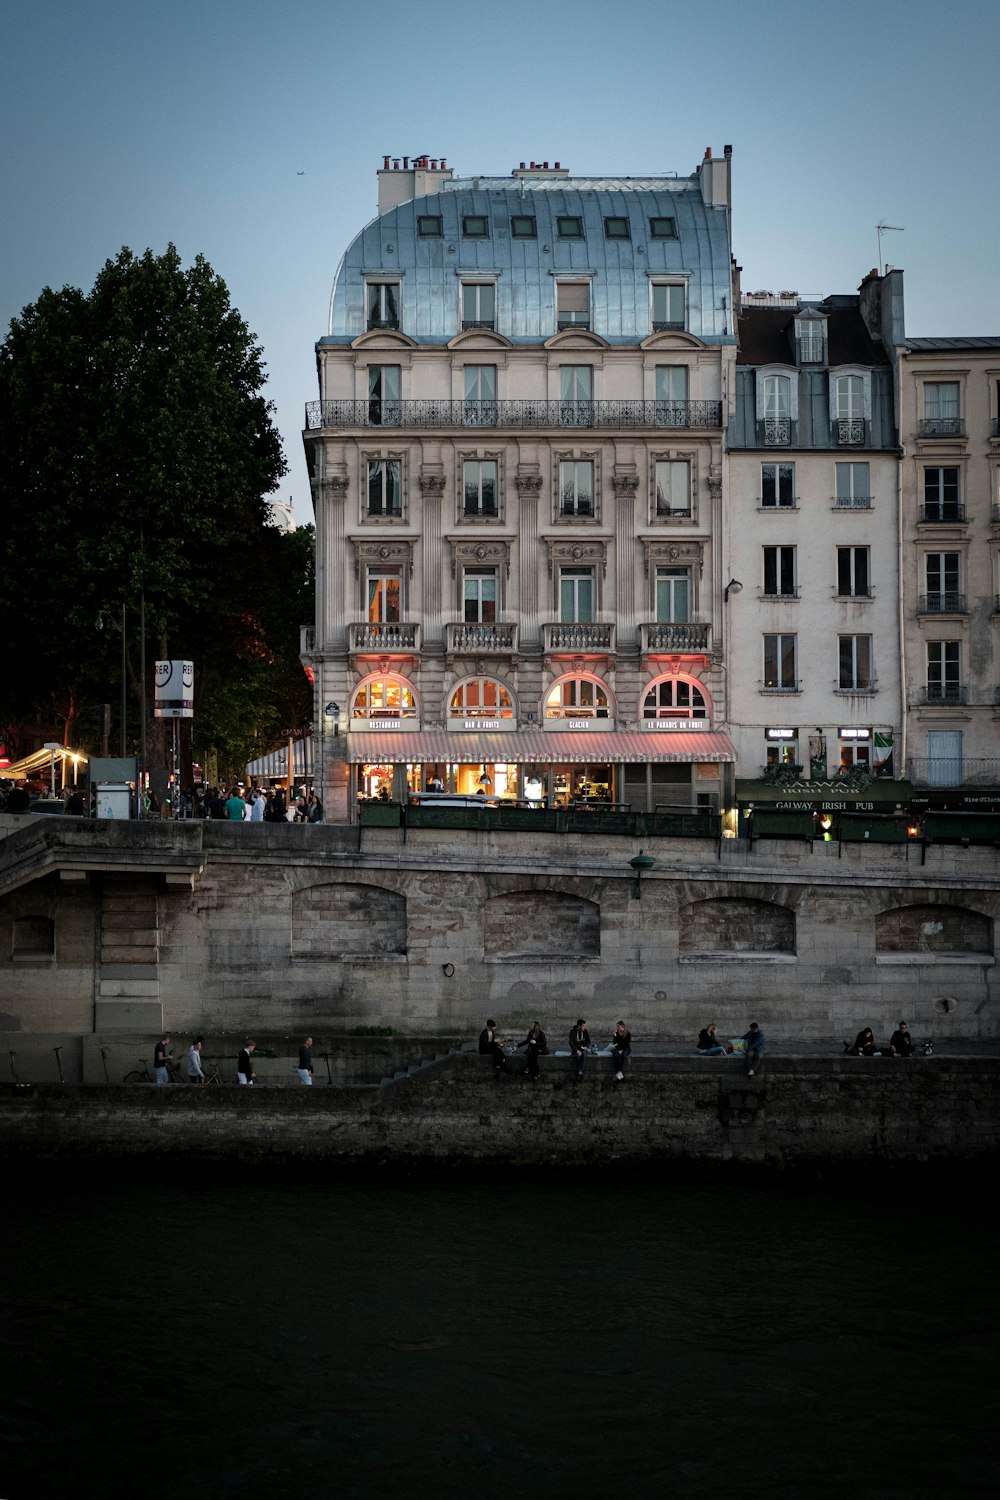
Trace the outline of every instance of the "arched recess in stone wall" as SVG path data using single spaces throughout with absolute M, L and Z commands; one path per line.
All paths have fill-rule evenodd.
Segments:
M 291 942 L 293 958 L 321 958 L 351 956 L 375 958 L 406 954 L 406 899 L 397 892 L 377 885 L 345 883 L 325 883 L 296 891 L 292 898 Z
M 548 890 L 503 893 L 490 898 L 484 906 L 484 953 L 487 961 L 574 962 L 600 958 L 600 909 L 596 902 L 568 893 Z
M 918 953 L 993 954 L 992 921 L 988 916 L 967 908 L 953 905 L 921 904 L 893 908 L 878 914 L 875 920 L 876 953 Z
M 687 903 L 680 911 L 679 948 L 681 957 L 717 953 L 780 954 L 790 955 L 796 952 L 795 915 L 793 911 L 776 903 L 752 898 L 721 897 Z

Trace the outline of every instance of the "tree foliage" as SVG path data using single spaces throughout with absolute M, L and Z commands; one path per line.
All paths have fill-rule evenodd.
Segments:
M 258 722 L 252 739 L 298 725 L 308 713 L 308 695 L 298 662 L 298 619 L 292 631 L 287 612 L 303 608 L 303 588 L 309 583 L 308 538 L 288 539 L 270 525 L 267 500 L 287 467 L 263 390 L 266 376 L 261 347 L 231 303 L 226 286 L 201 256 L 186 270 L 172 245 L 164 254 L 135 257 L 127 248 L 102 268 L 91 291 L 48 289 L 14 321 L 0 350 L 0 521 L 0 621 L 5 647 L 2 717 L 65 716 L 86 701 L 114 700 L 121 673 L 122 639 L 113 629 L 94 630 L 99 613 L 114 623 L 126 606 L 128 676 L 138 680 L 138 607 L 144 595 L 149 662 L 161 653 L 195 660 L 205 718 L 218 726 L 217 749 L 245 735 L 239 689 L 246 685 L 251 719 L 260 721 L 263 703 L 270 704 L 271 732 Z

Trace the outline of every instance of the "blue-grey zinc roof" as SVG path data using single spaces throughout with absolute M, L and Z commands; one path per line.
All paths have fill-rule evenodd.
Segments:
M 328 343 L 348 342 L 366 330 L 365 278 L 399 275 L 402 331 L 419 343 L 443 343 L 461 331 L 460 281 L 478 273 L 496 277 L 496 328 L 514 343 L 538 343 L 556 331 L 555 282 L 557 275 L 579 273 L 592 282 L 592 329 L 611 343 L 635 344 L 651 332 L 649 282 L 655 274 L 683 277 L 687 285 L 687 325 L 690 332 L 708 343 L 734 342 L 729 241 L 726 210 L 705 205 L 696 179 L 583 179 L 545 180 L 477 179 L 446 183 L 441 192 L 396 206 L 369 223 L 349 246 L 338 269 L 331 298 Z M 486 240 L 462 236 L 462 221 L 465 216 L 487 216 L 490 231 Z M 513 237 L 510 217 L 525 214 L 536 218 L 537 236 L 531 240 Z M 583 239 L 559 239 L 556 221 L 559 216 L 579 217 L 583 224 Z M 674 218 L 678 238 L 652 239 L 648 227 L 651 217 Z M 442 217 L 442 237 L 428 238 L 417 235 L 417 219 L 424 215 Z M 607 238 L 605 217 L 626 217 L 631 235 L 627 241 Z

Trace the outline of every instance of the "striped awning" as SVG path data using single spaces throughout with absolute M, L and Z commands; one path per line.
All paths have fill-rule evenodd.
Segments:
M 286 779 L 288 758 L 287 745 L 248 764 L 247 771 L 249 778 L 255 780 Z M 294 742 L 293 777 L 311 777 L 313 773 L 313 748 L 311 735 Z
M 692 763 L 734 763 L 737 755 L 729 737 L 721 731 L 689 732 L 596 731 L 592 733 L 562 733 L 539 730 L 521 730 L 510 733 L 474 733 L 450 734 L 444 731 L 348 733 L 347 760 L 352 763 L 519 763 Z

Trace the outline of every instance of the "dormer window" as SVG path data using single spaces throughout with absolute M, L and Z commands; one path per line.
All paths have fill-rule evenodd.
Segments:
M 817 318 L 800 317 L 795 323 L 799 363 L 813 363 L 818 364 L 824 362 L 824 346 L 825 320 Z

